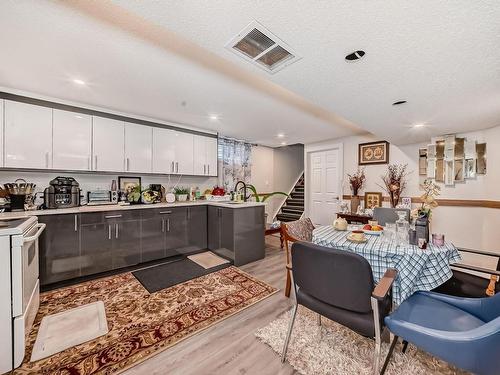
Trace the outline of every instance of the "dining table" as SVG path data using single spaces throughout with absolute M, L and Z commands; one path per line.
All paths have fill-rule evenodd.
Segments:
M 415 245 L 407 244 L 400 244 L 396 238 L 388 239 L 378 235 L 365 235 L 366 241 L 360 243 L 352 241 L 347 238 L 351 231 L 347 230 L 343 231 L 337 230 L 331 225 L 326 225 L 315 228 L 312 237 L 312 242 L 318 245 L 352 252 L 362 256 L 370 263 L 375 284 L 382 278 L 387 269 L 392 268 L 397 270 L 398 274 L 393 284 L 392 293 L 393 304 L 398 305 L 417 291 L 430 291 L 450 279 L 452 275 L 451 264 L 461 261 L 461 256 L 456 247 L 450 242 L 444 242 L 443 246 L 437 246 L 429 243 L 424 250 Z

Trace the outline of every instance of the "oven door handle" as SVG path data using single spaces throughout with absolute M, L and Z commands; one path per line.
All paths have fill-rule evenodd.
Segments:
M 23 243 L 30 242 L 38 239 L 44 230 L 46 226 L 46 224 L 44 223 L 38 223 L 34 226 L 38 228 L 37 232 L 33 235 L 28 237 L 24 237 L 23 239 Z

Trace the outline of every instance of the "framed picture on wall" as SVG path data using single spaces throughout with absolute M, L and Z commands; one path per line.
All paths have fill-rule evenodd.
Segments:
M 364 196 L 364 203 L 365 209 L 372 209 L 376 207 L 380 207 L 382 206 L 383 196 L 382 198 L 382 193 L 378 192 L 366 192 Z
M 390 144 L 386 141 L 379 141 L 375 142 L 363 143 L 358 145 L 358 165 L 366 165 L 385 164 L 389 164 L 389 148 Z

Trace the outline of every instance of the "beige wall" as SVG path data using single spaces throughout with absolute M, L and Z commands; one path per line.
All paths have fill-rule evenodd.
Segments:
M 254 146 L 252 149 L 252 182 L 255 186 L 258 192 L 264 192 L 283 191 L 288 193 L 296 181 L 303 171 L 304 164 L 303 157 L 303 145 L 294 145 L 276 148 L 271 148 L 263 146 Z M 268 214 L 268 222 L 272 221 L 273 217 L 285 199 L 285 196 L 273 196 L 267 202 L 266 211 Z
M 445 234 L 447 240 L 454 242 L 456 246 L 500 252 L 500 209 L 484 208 L 442 206 L 435 209 L 431 225 L 432 232 L 440 232 Z M 465 182 L 456 184 L 452 187 L 447 187 L 440 183 L 442 190 L 440 198 L 447 199 L 469 199 L 500 200 L 500 169 L 498 165 L 500 158 L 500 126 L 476 132 L 459 134 L 472 140 L 483 141 L 487 143 L 487 174 Z M 428 143 L 399 146 L 390 145 L 390 163 L 407 163 L 409 170 L 413 171 L 408 179 L 408 187 L 403 196 L 418 196 L 422 194 L 418 185 L 426 178 L 418 175 L 418 149 Z M 346 174 L 355 172 L 358 166 L 358 143 L 380 140 L 370 135 L 347 137 L 328 141 L 328 143 L 343 143 L 343 162 L 344 166 L 343 187 L 344 194 L 350 194 L 349 186 L 346 180 Z M 362 191 L 382 192 L 380 176 L 385 173 L 387 165 L 365 166 L 365 173 L 367 177 L 366 187 Z

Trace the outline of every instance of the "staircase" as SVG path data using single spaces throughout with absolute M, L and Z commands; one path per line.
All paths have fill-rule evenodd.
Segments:
M 290 194 L 281 207 L 279 213 L 277 214 L 276 219 L 283 222 L 287 222 L 294 221 L 300 219 L 304 211 L 304 183 L 305 185 L 304 175 L 302 174 Z

